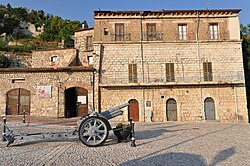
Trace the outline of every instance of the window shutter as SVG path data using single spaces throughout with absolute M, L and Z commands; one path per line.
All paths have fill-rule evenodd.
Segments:
M 208 64 L 208 78 L 209 76 L 208 80 L 211 81 L 212 81 L 213 77 L 212 79 L 212 63 L 210 61 Z
M 133 64 L 133 81 L 136 82 L 137 82 L 137 64 Z
M 132 82 L 132 75 L 133 69 L 132 68 L 132 64 L 129 64 L 129 82 Z
M 170 75 L 171 79 L 169 80 L 174 81 L 175 81 L 174 72 L 174 63 L 170 63 L 170 65 L 171 77 Z

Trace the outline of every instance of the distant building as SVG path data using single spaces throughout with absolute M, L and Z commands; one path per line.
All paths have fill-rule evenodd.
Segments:
M 0 69 L 0 74 L 2 79 L 0 91 L 0 109 L 3 110 L 2 114 L 18 114 L 17 110 L 30 109 L 30 115 L 62 117 L 71 117 L 84 115 L 91 111 L 102 111 L 129 102 L 129 114 L 126 110 L 123 115 L 114 120 L 126 120 L 131 117 L 134 121 L 153 121 L 157 122 L 168 121 L 197 121 L 212 120 L 232 122 L 248 122 L 248 116 L 240 33 L 239 14 L 240 10 L 163 10 L 159 11 L 94 11 L 94 27 L 75 32 L 75 48 L 50 51 L 35 51 L 32 55 L 31 69 Z

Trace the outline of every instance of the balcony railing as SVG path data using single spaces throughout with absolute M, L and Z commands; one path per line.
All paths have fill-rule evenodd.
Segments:
M 131 34 L 129 33 L 119 34 L 111 33 L 111 40 L 114 41 L 131 41 Z
M 143 41 L 163 41 L 163 33 L 161 32 L 153 32 L 149 33 L 143 33 Z
M 187 83 L 209 82 L 213 83 L 224 82 L 231 82 L 244 81 L 244 76 L 243 72 L 234 72 L 224 73 L 220 73 L 220 75 L 216 74 L 218 75 L 213 76 L 212 80 L 205 80 L 203 76 L 200 78 L 197 72 L 197 76 L 192 77 L 184 76 L 186 75 L 179 77 L 181 76 L 175 76 L 174 80 L 168 81 L 164 73 L 160 74 L 156 76 L 149 75 L 144 78 L 144 82 L 142 81 L 142 77 L 139 77 L 138 75 L 137 82 L 130 82 L 128 77 L 121 77 L 121 75 L 125 75 L 124 74 L 117 72 L 118 73 L 113 73 L 113 75 L 108 77 L 104 75 L 102 78 L 102 84 L 117 84 L 144 83 L 155 83 L 172 84 L 176 83 L 180 84 L 182 83 L 189 84 Z
M 187 32 L 186 35 L 177 33 L 175 33 L 175 40 L 179 41 L 183 41 L 183 42 L 187 41 L 191 41 L 196 40 L 196 33 L 193 33 Z
M 225 40 L 229 39 L 229 37 L 228 33 L 221 33 L 223 32 L 215 34 L 211 34 L 210 32 L 206 32 L 205 35 L 205 40 L 216 40 L 214 41 L 219 40 Z

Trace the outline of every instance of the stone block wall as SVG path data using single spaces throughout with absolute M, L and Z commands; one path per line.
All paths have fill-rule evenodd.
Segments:
M 92 72 L 81 71 L 77 72 L 72 72 L 68 71 L 62 72 L 63 71 L 55 72 L 42 71 L 34 72 L 4 72 L 0 71 L 0 75 L 2 79 L 1 83 L 0 94 L 0 115 L 5 115 L 6 111 L 5 112 L 6 107 L 7 95 L 6 97 L 7 92 L 14 89 L 21 88 L 31 91 L 30 102 L 30 115 L 35 116 L 42 116 L 61 117 L 65 117 L 65 98 L 64 94 L 65 90 L 71 87 L 80 87 L 88 90 L 89 93 L 88 98 L 88 107 L 90 111 L 93 107 L 93 102 L 92 104 L 93 99 L 91 83 L 92 79 Z M 38 98 L 37 87 L 39 86 L 51 86 L 52 89 L 51 92 L 52 93 L 50 98 Z M 13 80 L 23 78 L 22 82 L 13 82 Z
M 167 121 L 167 117 L 166 112 L 167 106 L 166 104 L 168 99 L 172 99 L 176 100 L 177 104 L 177 121 L 203 121 L 205 118 L 204 106 L 204 102 L 206 98 L 211 98 L 214 100 L 215 108 L 215 115 L 217 121 L 226 122 L 241 122 L 248 123 L 248 115 L 246 107 L 246 96 L 244 92 L 245 91 L 244 87 L 237 86 L 219 85 L 213 85 L 211 86 L 182 86 L 160 87 L 155 87 L 142 89 L 138 88 L 130 89 L 132 88 L 102 88 L 102 95 L 106 97 L 102 101 L 102 106 L 103 110 L 111 108 L 128 102 L 132 99 L 136 99 L 139 103 L 139 113 L 140 121 L 146 121 L 147 117 L 147 112 L 150 111 L 152 112 L 152 121 L 158 122 L 162 122 Z M 126 121 L 128 116 L 127 108 L 125 107 L 123 115 L 111 120 L 118 121 Z M 146 108 L 145 101 L 151 101 L 153 107 Z M 143 90 L 145 94 L 144 101 L 143 99 Z
M 32 56 L 32 67 L 35 68 L 52 68 L 51 57 L 56 56 L 57 56 L 57 62 L 56 66 L 59 67 L 77 66 L 77 50 L 75 49 L 59 49 L 55 50 L 37 51 L 33 51 Z

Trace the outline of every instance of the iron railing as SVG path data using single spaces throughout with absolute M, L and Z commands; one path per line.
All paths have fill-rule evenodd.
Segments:
M 163 33 L 161 32 L 151 32 L 149 33 L 143 33 L 143 39 L 142 37 L 143 41 L 163 41 Z
M 230 72 L 226 73 L 214 74 L 210 80 L 204 79 L 204 78 L 203 74 L 200 78 L 198 75 L 199 75 L 197 72 L 197 76 L 193 76 L 193 77 L 183 75 L 181 76 L 175 76 L 174 79 L 167 79 L 165 73 L 160 73 L 153 75 L 148 75 L 144 77 L 144 82 L 142 80 L 142 76 L 141 78 L 138 74 L 137 82 L 130 82 L 128 77 L 122 77 L 120 76 L 125 74 L 121 72 L 115 72 L 111 75 L 107 76 L 104 75 L 103 74 L 101 83 L 104 84 L 122 84 L 139 83 L 165 83 L 169 84 L 174 83 L 189 83 L 208 82 L 231 82 L 244 81 L 244 73 L 242 72 Z
M 111 33 L 111 40 L 114 41 L 131 41 L 131 34 L 130 33 L 126 33 L 120 34 Z

